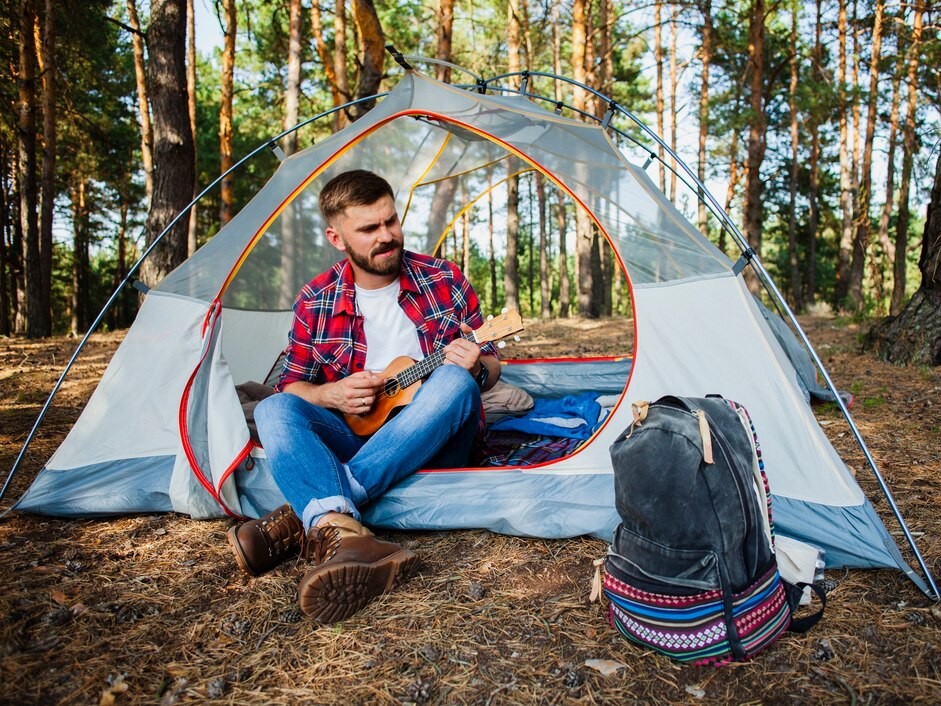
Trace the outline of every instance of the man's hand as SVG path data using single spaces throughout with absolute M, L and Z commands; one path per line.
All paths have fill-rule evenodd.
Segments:
M 473 376 L 479 371 L 480 349 L 478 344 L 464 338 L 457 338 L 444 348 L 444 363 L 457 365 L 469 371 Z M 461 323 L 461 329 L 463 333 L 470 333 L 472 330 L 467 324 Z
M 378 394 L 388 379 L 369 371 L 361 371 L 335 382 L 316 385 L 304 382 L 299 382 L 286 386 L 284 391 L 301 397 L 312 403 L 325 408 L 336 409 L 345 414 L 366 414 L 372 407 Z

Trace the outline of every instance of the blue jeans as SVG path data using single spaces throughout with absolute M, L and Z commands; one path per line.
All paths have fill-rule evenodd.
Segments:
M 255 409 L 255 421 L 275 481 L 287 501 L 302 518 L 305 528 L 310 528 L 327 512 L 341 512 L 360 518 L 358 507 L 383 494 L 389 487 L 421 468 L 452 468 L 466 465 L 478 427 L 480 396 L 476 383 L 467 371 L 455 365 L 443 365 L 423 382 L 412 401 L 370 437 L 360 437 L 353 433 L 338 412 L 317 406 L 289 393 L 276 394 L 263 400 Z

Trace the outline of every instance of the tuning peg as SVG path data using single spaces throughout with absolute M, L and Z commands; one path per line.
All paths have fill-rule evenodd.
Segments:
M 501 341 L 498 342 L 497 346 L 499 349 L 503 349 L 506 345 L 506 342 L 501 340 Z
M 501 309 L 501 314 L 506 314 L 508 311 L 509 310 L 505 307 Z
M 516 342 L 520 342 L 521 340 L 520 336 L 518 335 L 514 335 L 513 340 Z
M 492 316 L 494 315 L 488 315 L 487 317 L 487 321 L 492 321 L 494 317 Z

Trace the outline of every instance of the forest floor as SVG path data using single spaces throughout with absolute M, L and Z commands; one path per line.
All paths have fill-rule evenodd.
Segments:
M 588 602 L 593 559 L 603 555 L 607 544 L 597 539 L 541 540 L 503 536 L 484 531 L 381 533 L 418 551 L 424 561 L 419 575 L 341 624 L 320 628 L 298 612 L 295 589 L 305 567 L 291 560 L 262 578 L 250 579 L 237 569 L 224 539 L 229 520 L 195 521 L 173 514 L 100 519 L 66 520 L 13 513 L 0 521 L 0 703 L 9 704 L 495 704 L 854 704 L 941 703 L 941 610 L 897 570 L 828 570 L 829 602 L 824 620 L 807 635 L 789 634 L 750 663 L 719 668 L 682 666 L 624 642 L 608 624 L 603 604 Z M 941 573 L 941 369 L 891 367 L 858 350 L 861 325 L 819 316 L 803 322 L 838 387 L 855 393 L 854 415 L 935 577 Z M 57 338 L 38 342 L 0 338 L 0 465 L 5 476 L 76 341 Z M 96 334 L 58 396 L 1 506 L 7 508 L 23 491 L 74 420 L 123 334 Z M 513 355 L 596 354 L 618 351 L 626 332 L 613 322 L 566 322 L 530 327 Z M 844 421 L 832 406 L 816 409 L 827 433 L 873 499 L 877 489 Z M 884 500 L 873 500 L 891 532 L 899 530 Z

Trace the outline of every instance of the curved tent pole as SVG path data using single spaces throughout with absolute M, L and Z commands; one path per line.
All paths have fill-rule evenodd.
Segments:
M 278 140 L 316 121 L 329 116 L 338 111 L 349 108 L 359 103 L 382 97 L 387 93 L 382 93 L 356 100 L 320 113 L 297 124 L 283 131 L 257 147 L 216 178 L 207 186 L 185 207 L 180 211 L 144 251 L 115 289 L 82 338 L 50 392 L 6 477 L 0 492 L 0 501 L 4 497 L 12 480 L 63 382 L 90 338 L 121 293 L 129 283 L 135 280 L 135 275 L 144 261 L 168 233 L 192 207 L 205 196 L 227 176 L 266 149 L 274 149 Z

